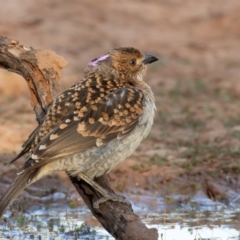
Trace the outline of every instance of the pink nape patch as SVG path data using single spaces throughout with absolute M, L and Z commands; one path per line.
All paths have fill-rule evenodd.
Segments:
M 105 55 L 104 55 L 98 58 L 93 60 L 93 61 L 88 64 L 88 66 L 96 66 L 98 63 L 99 62 L 104 60 L 108 58 L 110 56 L 107 54 Z

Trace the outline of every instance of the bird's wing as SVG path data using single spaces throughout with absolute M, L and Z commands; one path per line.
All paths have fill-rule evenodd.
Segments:
M 69 112 L 73 110 L 74 109 L 73 102 L 71 105 L 71 94 L 73 94 L 75 90 L 76 84 L 73 85 L 73 86 L 58 96 L 49 109 L 44 122 L 37 127 L 35 129 L 29 136 L 25 142 L 23 144 L 21 150 L 16 157 L 9 162 L 9 164 L 13 163 L 14 162 L 24 155 L 24 154 L 32 152 L 32 150 L 37 144 L 41 139 L 40 133 L 43 128 L 44 130 L 44 128 L 46 124 L 48 128 L 48 132 L 55 128 L 55 126 L 65 118 L 64 111 L 68 111 Z M 54 112 L 54 108 L 57 104 L 59 113 Z M 69 103 L 66 105 L 64 104 Z
M 66 116 L 64 120 L 41 140 L 41 142 L 37 145 L 32 154 L 21 170 L 31 170 L 46 164 L 60 157 L 84 151 L 93 147 L 100 147 L 106 144 L 113 139 L 121 139 L 132 131 L 139 121 L 144 109 L 144 104 L 143 93 L 142 91 L 132 87 L 123 87 L 109 94 L 107 98 L 96 104 L 88 104 L 82 108 L 74 111 L 70 114 Z
M 9 164 L 11 164 L 17 160 L 29 151 L 34 140 L 38 133 L 39 129 L 41 126 L 40 124 L 38 127 L 33 130 L 33 131 L 26 140 L 23 144 L 21 150 L 16 157 L 9 162 Z

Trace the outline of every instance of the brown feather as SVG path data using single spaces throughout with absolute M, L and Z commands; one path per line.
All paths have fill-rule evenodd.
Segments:
M 4 195 L 0 201 L 0 216 L 2 216 L 2 215 L 11 202 L 16 199 L 21 192 L 30 184 L 31 184 L 31 181 L 34 177 L 37 171 L 38 170 L 32 170 L 34 171 L 29 171 L 25 173 L 18 175 L 7 191 Z
M 34 129 L 34 130 L 29 136 L 27 140 L 23 143 L 22 148 L 19 154 L 13 159 L 8 163 L 11 164 L 17 160 L 25 154 L 28 153 L 35 138 L 38 133 L 39 129 L 41 126 L 40 124 L 38 127 Z
M 40 161 L 46 160 L 45 164 L 57 158 L 71 154 L 88 150 L 89 148 L 102 146 L 115 138 L 122 138 L 131 132 L 136 126 L 143 111 L 144 103 L 143 95 L 141 91 L 135 88 L 127 87 L 116 90 L 107 96 L 107 101 L 105 97 L 98 103 L 94 105 L 96 110 L 92 109 L 91 104 L 86 105 L 84 109 L 75 109 L 74 113 L 67 116 L 50 132 L 40 141 L 33 151 L 34 159 L 28 159 L 23 168 L 26 169 L 32 165 L 36 165 L 36 168 L 43 164 L 35 163 L 36 158 L 41 160 Z M 102 139 L 102 144 L 100 145 L 96 144 L 97 139 Z M 83 116 L 79 118 L 79 112 L 83 111 Z M 61 124 L 66 124 L 61 128 Z M 80 91 L 77 95 L 81 95 Z M 106 108 L 108 112 L 104 112 Z

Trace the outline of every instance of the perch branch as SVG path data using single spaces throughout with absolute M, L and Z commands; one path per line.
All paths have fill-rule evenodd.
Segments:
M 0 67 L 17 73 L 23 76 L 27 83 L 29 90 L 31 103 L 39 125 L 43 122 L 48 109 L 52 102 L 59 93 L 59 80 L 61 76 L 61 71 L 67 64 L 66 60 L 50 50 L 40 51 L 20 45 L 18 41 L 8 39 L 0 36 Z M 97 210 L 93 208 L 93 202 L 100 198 L 99 193 L 86 183 L 85 182 L 74 177 L 68 176 L 76 189 L 94 215 L 108 232 L 117 239 L 146 240 L 154 240 L 158 238 L 158 234 L 156 228 L 148 229 L 136 214 L 134 214 L 130 206 L 122 203 L 108 201 L 100 205 L 99 209 Z M 113 192 L 105 175 L 94 180 L 108 191 Z

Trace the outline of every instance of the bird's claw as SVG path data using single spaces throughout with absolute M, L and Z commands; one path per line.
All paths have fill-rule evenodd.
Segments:
M 99 199 L 93 203 L 93 207 L 96 209 L 99 209 L 99 205 L 105 202 L 111 200 L 109 201 L 113 201 L 127 204 L 130 208 L 131 207 L 131 203 L 125 199 L 126 198 L 120 195 L 111 194 L 107 194 L 109 195 L 103 197 Z

